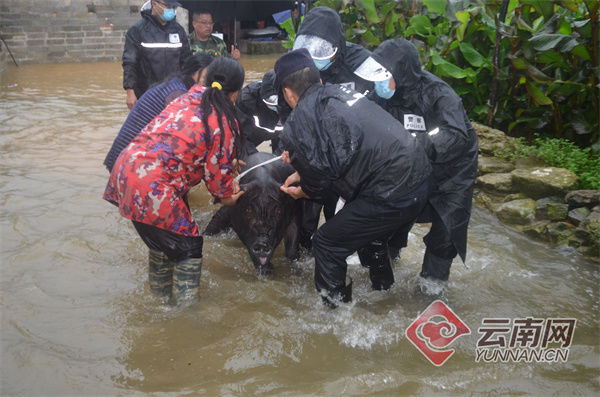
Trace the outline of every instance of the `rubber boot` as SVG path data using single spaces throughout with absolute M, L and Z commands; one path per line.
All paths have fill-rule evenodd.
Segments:
M 422 270 L 420 274 L 421 277 L 426 278 L 435 279 L 444 281 L 448 280 L 449 276 L 450 269 L 453 259 L 443 258 L 432 254 L 430 250 L 426 249 L 422 267 Z
M 394 260 L 399 259 L 400 255 L 401 247 L 396 247 L 389 245 L 388 252 L 389 250 L 389 257 L 391 261 L 396 261 Z
M 358 250 L 358 253 L 361 264 L 365 267 L 369 268 L 369 274 L 371 281 L 373 290 L 386 290 L 390 288 L 395 281 L 388 252 L 387 244 L 380 240 L 377 240 Z
M 173 303 L 177 306 L 184 307 L 188 307 L 192 305 L 197 301 L 199 293 L 199 287 L 202 262 L 202 258 L 189 258 L 175 263 L 173 275 L 173 286 L 172 295 Z
M 346 285 L 333 291 L 329 291 L 321 290 L 321 297 L 324 304 L 329 307 L 333 309 L 338 307 L 340 301 L 344 303 L 348 303 L 352 301 L 352 286 L 353 282 L 351 278 L 347 276 L 345 282 Z
M 149 285 L 152 292 L 158 295 L 165 296 L 171 295 L 173 276 L 173 264 L 162 251 L 150 249 L 149 252 L 149 274 L 148 272 Z

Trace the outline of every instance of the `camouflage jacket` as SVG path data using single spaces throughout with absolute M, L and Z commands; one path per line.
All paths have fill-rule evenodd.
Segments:
M 192 54 L 207 54 L 211 56 L 216 57 L 223 55 L 225 56 L 228 54 L 227 47 L 224 41 L 214 35 L 210 35 L 209 39 L 204 42 L 199 40 L 196 36 L 195 32 L 191 32 L 188 37 Z

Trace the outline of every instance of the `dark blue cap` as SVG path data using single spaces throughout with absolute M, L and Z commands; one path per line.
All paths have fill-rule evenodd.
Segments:
M 304 48 L 300 48 L 289 52 L 281 56 L 276 62 L 274 66 L 275 76 L 275 86 L 278 90 L 281 88 L 281 84 L 286 77 L 293 73 L 306 67 L 313 68 L 318 72 L 314 62 L 308 50 Z

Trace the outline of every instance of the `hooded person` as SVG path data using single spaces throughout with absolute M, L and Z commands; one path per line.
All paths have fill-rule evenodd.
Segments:
M 175 19 L 176 8 L 182 5 L 175 0 L 151 0 L 149 8 L 147 3 L 140 9 L 142 18 L 129 28 L 126 34 L 124 49 L 122 57 L 123 77 L 123 86 L 127 94 L 126 102 L 130 110 L 146 90 L 156 83 L 160 82 L 168 76 L 179 72 L 185 60 L 191 55 L 191 51 L 185 30 Z
M 375 93 L 372 98 L 403 124 L 404 128 L 415 135 L 427 152 L 432 164 L 435 186 L 424 213 L 419 217 L 418 222 L 433 222 L 430 231 L 424 238 L 426 249 L 421 273 L 422 277 L 447 280 L 453 259 L 457 254 L 465 261 L 467 244 L 467 230 L 470 217 L 474 184 L 477 176 L 478 138 L 469 120 L 460 98 L 447 83 L 421 68 L 417 50 L 413 44 L 403 39 L 384 41 L 356 71 L 359 76 L 375 82 Z M 396 234 L 390 241 L 390 248 L 396 256 L 401 248 L 406 246 L 409 228 Z
M 251 147 L 247 152 L 251 153 L 253 148 L 256 152 L 256 147 L 265 141 L 271 141 L 272 152 L 276 154 L 282 154 L 278 147 L 279 140 L 278 135 L 282 129 L 278 113 L 278 93 L 274 86 L 275 72 L 271 70 L 264 75 L 262 80 L 251 83 L 243 88 L 236 102 L 236 107 L 238 111 L 238 119 L 244 138 Z
M 345 301 L 351 300 L 352 281 L 347 276 L 346 258 L 357 250 L 364 250 L 360 263 L 368 268 L 373 289 L 387 289 L 395 282 L 387 250 L 387 239 L 398 229 L 411 225 L 426 204 L 431 184 L 431 167 L 426 154 L 415 138 L 408 133 L 399 122 L 381 108 L 358 92 L 339 85 L 322 85 L 316 68 L 307 50 L 301 49 L 284 54 L 275 62 L 276 85 L 281 88 L 285 100 L 292 109 L 280 136 L 284 149 L 282 160 L 291 163 L 296 170 L 280 189 L 294 198 L 324 199 L 332 192 L 346 200 L 346 205 L 315 232 L 312 242 L 315 261 L 315 285 L 327 305 L 335 306 L 338 299 Z
M 372 90 L 373 86 L 371 82 L 361 78 L 352 72 L 371 54 L 368 50 L 357 44 L 346 42 L 344 31 L 341 20 L 336 11 L 327 7 L 320 6 L 311 9 L 304 18 L 301 24 L 294 43 L 293 49 L 306 48 L 309 52 L 319 72 L 323 83 L 342 84 L 351 89 L 363 93 L 367 90 Z

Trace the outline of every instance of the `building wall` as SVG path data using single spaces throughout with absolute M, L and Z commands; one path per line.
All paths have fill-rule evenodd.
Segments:
M 145 0 L 0 0 L 0 34 L 19 64 L 110 61 L 117 61 L 121 59 L 126 32 L 129 27 L 141 18 L 139 11 Z M 177 19 L 187 31 L 188 19 L 187 10 L 180 8 L 177 14 Z M 7 49 L 2 46 L 0 50 L 4 53 Z

